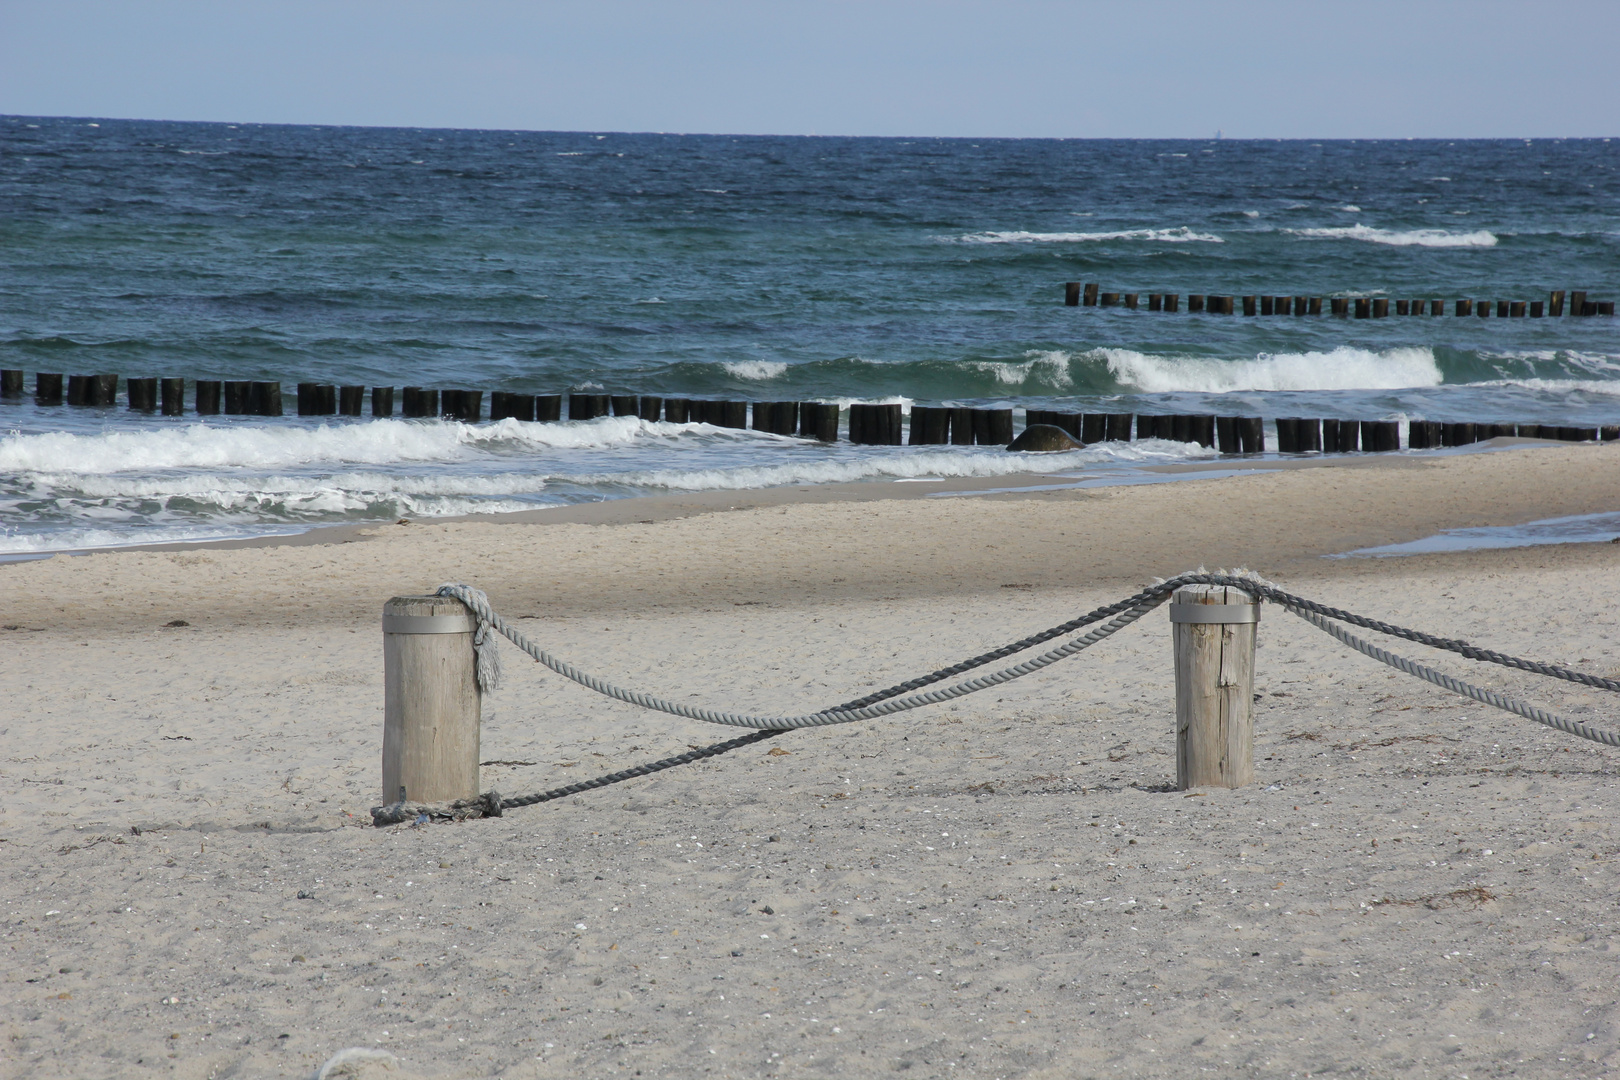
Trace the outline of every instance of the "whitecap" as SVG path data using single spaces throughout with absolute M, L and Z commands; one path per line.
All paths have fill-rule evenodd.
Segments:
M 1225 242 L 1217 235 L 1195 232 L 1184 226 L 1165 229 L 1142 229 L 1102 232 L 1060 232 L 992 231 L 968 234 L 956 238 L 959 242 L 994 244 L 1021 243 L 1109 241 L 1116 240 L 1142 240 L 1173 243 L 1199 242 L 1220 243 Z
M 721 365 L 726 372 L 736 378 L 759 381 L 775 379 L 786 373 L 789 365 L 784 362 L 754 360 L 726 362 Z
M 1461 233 L 1437 229 L 1387 230 L 1358 224 L 1346 227 L 1290 229 L 1284 231 L 1309 239 L 1348 239 L 1394 246 L 1416 246 L 1436 248 L 1483 248 L 1496 246 L 1499 238 L 1491 232 L 1483 230 Z
M 1033 389 L 1066 390 L 1072 387 L 1073 381 L 1070 371 L 1071 353 L 1060 350 L 1029 350 L 1023 355 L 1027 358 L 1021 362 L 993 361 L 963 361 L 963 367 L 993 375 L 999 383 L 1011 387 L 1029 387 Z
M 1221 393 L 1241 391 L 1305 391 L 1367 389 L 1390 389 L 1440 386 L 1444 379 L 1432 351 L 1426 348 L 1399 348 L 1378 352 L 1343 345 L 1327 352 L 1260 354 L 1252 359 L 1221 359 L 1212 357 L 1155 355 L 1122 348 L 1101 348 L 1085 355 L 1105 362 L 1112 376 L 1122 384 L 1147 393 L 1192 392 Z

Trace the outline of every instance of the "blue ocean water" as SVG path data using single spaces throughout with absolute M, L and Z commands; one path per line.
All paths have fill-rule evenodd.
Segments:
M 1062 306 L 1063 281 L 1090 280 L 1117 291 L 1447 298 L 1539 300 L 1559 288 L 1614 300 L 1620 288 L 1620 148 L 1607 140 L 1387 141 L 1108 141 L 757 137 L 334 128 L 11 117 L 0 117 L 0 368 L 40 371 L 453 387 L 538 393 L 578 390 L 771 400 L 884 401 L 1099 410 L 1598 424 L 1620 421 L 1620 350 L 1614 319 L 1242 318 Z M 231 417 L 164 419 L 117 409 L 42 408 L 28 398 L 0 403 L 0 552 L 293 530 L 327 522 L 496 510 L 658 491 L 1053 469 L 991 449 L 830 447 L 755 433 L 614 419 L 556 425 Z M 1197 448 L 1157 442 L 1084 450 L 1062 467 L 1199 456 Z

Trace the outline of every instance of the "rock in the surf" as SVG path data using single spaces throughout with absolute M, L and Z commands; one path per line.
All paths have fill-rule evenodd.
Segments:
M 1006 449 L 1015 452 L 1049 452 L 1066 451 L 1084 448 L 1085 444 L 1075 439 L 1065 430 L 1054 425 L 1037 424 L 1028 426 Z

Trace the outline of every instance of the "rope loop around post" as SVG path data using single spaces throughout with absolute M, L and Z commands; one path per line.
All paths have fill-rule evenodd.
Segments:
M 399 803 L 372 809 L 376 824 L 403 822 L 411 815 L 434 817 L 498 816 L 502 809 L 548 801 L 713 756 L 800 728 L 825 726 L 875 718 L 957 698 L 1031 674 L 1102 641 L 1165 602 L 1175 590 L 1187 585 L 1232 586 L 1287 609 L 1364 655 L 1440 687 L 1564 732 L 1614 747 L 1620 747 L 1620 734 L 1570 721 L 1472 685 L 1373 646 L 1328 620 L 1336 620 L 1480 661 L 1620 693 L 1620 681 L 1483 649 L 1462 640 L 1443 638 L 1310 601 L 1247 571 L 1213 573 L 1197 570 L 1159 581 L 1124 599 L 1002 647 L 834 707 L 799 716 L 763 717 L 684 705 L 621 687 L 578 670 L 539 647 L 494 611 L 485 593 L 464 584 L 442 584 L 436 594 L 459 599 L 477 620 L 478 680 L 481 693 L 495 689 L 501 673 L 492 631 L 497 631 L 547 668 L 598 693 L 637 706 L 700 721 L 755 729 L 751 734 L 647 764 L 531 796 L 503 799 L 494 792 L 441 809 Z M 1005 669 L 923 694 L 910 693 L 1096 623 L 1102 625 L 1052 650 Z

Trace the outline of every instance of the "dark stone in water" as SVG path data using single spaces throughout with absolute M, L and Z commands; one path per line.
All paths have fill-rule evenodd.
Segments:
M 1073 450 L 1084 448 L 1085 444 L 1077 440 L 1062 428 L 1053 425 L 1036 424 L 1028 427 L 1007 447 L 1008 451 L 1021 452 L 1052 452 Z

